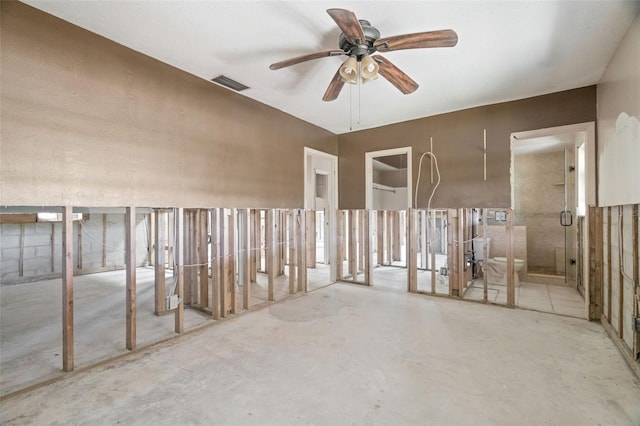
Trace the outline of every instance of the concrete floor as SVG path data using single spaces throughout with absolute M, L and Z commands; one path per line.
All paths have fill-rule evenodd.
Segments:
M 62 375 L 62 340 L 61 279 L 55 279 L 0 287 L 0 396 L 33 384 Z M 114 271 L 74 277 L 75 364 L 77 368 L 88 366 L 109 358 L 129 352 L 125 349 L 125 271 Z M 174 314 L 159 316 L 154 315 L 154 270 L 150 268 L 137 268 L 137 346 L 145 346 L 174 336 Z M 268 275 L 259 273 L 256 282 L 251 284 L 250 306 L 255 307 L 268 301 L 267 287 Z M 308 269 L 308 281 L 309 291 L 329 284 L 329 266 L 320 265 L 317 269 Z M 200 326 L 210 321 L 210 314 L 187 308 L 185 312 L 185 331 Z M 277 301 L 289 296 L 288 275 L 276 277 L 274 293 Z M 242 290 L 238 288 L 236 297 L 239 310 L 242 303 Z M 171 287 L 172 274 L 169 270 L 167 281 Z
M 483 424 L 640 425 L 640 386 L 600 325 L 581 320 L 529 311 L 506 309 L 347 284 L 336 284 L 200 330 L 166 344 L 1 402 L 0 422 L 6 424 L 216 424 L 271 425 L 300 424 L 340 425 L 345 424 L 418 425 L 429 424 Z

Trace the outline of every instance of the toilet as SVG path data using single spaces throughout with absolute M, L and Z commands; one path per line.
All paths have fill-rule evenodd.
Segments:
M 491 248 L 491 238 L 483 238 L 479 237 L 474 239 L 474 260 L 482 267 L 486 263 L 486 269 L 483 269 L 487 275 L 487 280 L 489 283 L 507 286 L 506 285 L 507 281 L 506 273 L 507 267 L 507 257 L 491 257 L 490 246 Z M 525 262 L 522 259 L 514 258 L 514 283 L 516 287 L 520 286 L 519 272 L 523 270 Z M 486 244 L 486 256 L 488 260 L 484 261 L 484 248 Z
M 495 257 L 489 259 L 487 262 L 487 278 L 489 282 L 501 285 L 507 285 L 507 257 Z M 520 287 L 520 282 L 519 273 L 524 267 L 525 262 L 522 259 L 514 258 L 514 281 L 515 287 Z

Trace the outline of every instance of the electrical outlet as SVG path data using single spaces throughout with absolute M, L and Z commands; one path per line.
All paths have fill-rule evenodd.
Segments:
M 167 310 L 172 310 L 176 309 L 181 301 L 178 295 L 171 295 L 173 296 L 168 296 L 167 295 L 165 304 Z

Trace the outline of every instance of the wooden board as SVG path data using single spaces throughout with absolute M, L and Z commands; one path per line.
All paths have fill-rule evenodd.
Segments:
M 136 346 L 136 207 L 127 207 L 125 221 L 125 241 L 126 263 L 126 348 L 129 350 L 134 350 Z
M 62 234 L 62 247 L 63 251 L 62 262 L 62 326 L 63 334 L 62 338 L 63 366 L 63 371 L 68 372 L 73 371 L 74 367 L 74 312 L 73 305 L 74 303 L 73 290 L 73 212 L 71 206 L 64 206 L 63 211 Z

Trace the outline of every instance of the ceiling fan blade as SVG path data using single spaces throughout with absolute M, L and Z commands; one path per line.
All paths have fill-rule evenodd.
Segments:
M 414 92 L 420 86 L 406 74 L 385 58 L 380 55 L 371 56 L 379 65 L 378 73 L 386 79 L 404 94 L 409 94 Z
M 332 101 L 336 99 L 344 85 L 345 84 L 340 75 L 340 71 L 339 68 L 331 81 L 322 99 L 324 101 Z
M 332 49 L 328 50 L 320 51 L 296 57 L 281 61 L 270 65 L 270 70 L 275 70 L 279 69 L 304 62 L 324 57 L 344 55 L 346 53 L 342 50 Z
M 379 52 L 385 52 L 406 49 L 444 47 L 454 47 L 457 43 L 458 37 L 455 31 L 448 29 L 444 30 L 432 31 L 394 36 L 378 39 L 374 45 Z
M 365 36 L 359 21 L 354 12 L 345 9 L 333 8 L 326 11 L 336 23 L 346 37 L 352 41 L 359 40 L 358 44 L 365 43 Z

